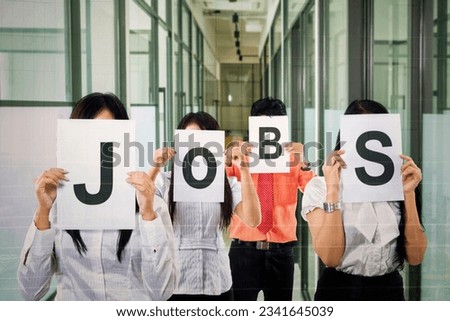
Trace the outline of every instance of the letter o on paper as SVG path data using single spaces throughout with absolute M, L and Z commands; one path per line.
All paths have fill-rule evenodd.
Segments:
M 183 161 L 183 176 L 186 182 L 192 187 L 198 189 L 203 189 L 211 185 L 214 180 L 216 176 L 217 170 L 217 165 L 216 160 L 213 154 L 207 149 L 203 147 L 198 147 L 190 150 L 186 155 Z M 207 172 L 206 176 L 202 179 L 198 181 L 193 175 L 192 170 L 192 166 L 193 160 L 198 156 L 202 156 L 206 160 L 207 166 Z

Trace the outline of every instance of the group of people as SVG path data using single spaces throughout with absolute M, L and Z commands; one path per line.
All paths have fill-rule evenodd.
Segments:
M 410 157 L 401 154 L 404 202 L 341 203 L 340 171 L 347 166 L 341 156 L 345 152 L 338 143 L 336 149 L 322 167 L 324 177 L 316 176 L 303 157 L 303 144 L 295 142 L 284 145 L 291 161 L 288 173 L 250 173 L 248 151 L 244 142 L 232 142 L 226 152 L 226 175 L 223 202 L 174 202 L 174 178 L 170 171 L 161 171 L 175 155 L 175 150 L 166 148 L 154 152 L 154 164 L 149 172 L 131 171 L 126 181 L 136 189 L 135 230 L 58 230 L 56 206 L 58 186 L 71 178 L 66 169 L 54 168 L 44 171 L 35 182 L 37 208 L 23 247 L 18 272 L 19 289 L 26 300 L 39 300 L 45 296 L 56 275 L 56 300 L 256 300 L 261 290 L 265 300 L 292 301 L 294 273 L 294 247 L 297 243 L 296 230 L 297 193 L 299 189 L 303 192 L 302 215 L 309 225 L 315 251 L 326 266 L 317 283 L 315 300 L 404 300 L 402 278 L 399 272 L 406 261 L 412 265 L 420 264 L 424 256 L 427 241 L 420 219 L 417 188 L 421 180 L 421 171 Z M 114 94 L 92 93 L 82 98 L 75 106 L 71 115 L 71 119 L 128 119 L 126 109 Z M 185 114 L 177 129 L 200 130 L 220 130 L 218 122 L 206 112 Z M 262 98 L 252 105 L 250 116 L 272 117 L 286 114 L 285 104 L 278 99 Z M 363 100 L 351 102 L 345 114 L 388 113 L 385 107 L 373 101 Z M 370 237 L 357 218 L 370 215 Z M 223 237 L 226 230 L 232 243 L 228 251 Z

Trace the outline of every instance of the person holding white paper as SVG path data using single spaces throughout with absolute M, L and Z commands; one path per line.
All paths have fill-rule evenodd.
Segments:
M 170 300 L 197 300 L 201 301 L 214 300 L 233 300 L 233 295 L 230 265 L 223 238 L 223 231 L 228 227 L 232 216 L 239 216 L 248 226 L 257 226 L 260 222 L 261 212 L 257 195 L 251 179 L 245 156 L 237 146 L 234 150 L 234 162 L 242 163 L 243 170 L 241 184 L 235 179 L 224 179 L 224 202 L 174 202 L 174 178 L 171 172 L 160 173 L 160 168 L 165 166 L 167 162 L 175 156 L 175 151 L 171 148 L 160 149 L 155 152 L 154 159 L 155 166 L 151 170 L 151 175 L 156 181 L 156 193 L 168 202 L 174 228 L 176 249 L 176 255 L 180 270 L 180 278 L 177 289 Z M 178 125 L 178 129 L 197 130 L 220 130 L 218 123 L 212 116 L 205 112 L 199 112 L 186 114 Z
M 257 300 L 259 292 L 263 291 L 265 301 L 291 301 L 293 295 L 294 273 L 294 248 L 297 243 L 297 227 L 296 210 L 299 190 L 303 192 L 304 188 L 315 174 L 303 160 L 303 144 L 298 142 L 290 142 L 283 147 L 288 155 L 289 164 L 288 173 L 251 173 L 260 202 L 262 216 L 260 225 L 256 227 L 249 227 L 237 216 L 233 217 L 229 230 L 229 234 L 232 241 L 229 252 L 232 274 L 235 299 L 239 301 L 253 301 Z M 280 99 L 266 97 L 253 102 L 250 114 L 275 122 L 272 116 L 286 116 L 286 106 Z M 242 167 L 231 164 L 226 169 L 228 177 L 242 178 Z
M 409 156 L 400 155 L 404 162 L 401 167 L 404 201 L 390 201 L 347 203 L 341 203 L 342 192 L 341 171 L 347 167 L 342 157 L 345 152 L 345 144 L 342 150 L 339 135 L 336 150 L 331 154 L 322 168 L 325 176 L 312 179 L 306 187 L 302 207 L 302 216 L 308 223 L 315 251 L 326 267 L 317 283 L 314 300 L 404 300 L 403 280 L 399 272 L 403 267 L 405 259 L 410 265 L 417 265 L 422 262 L 426 250 L 427 240 L 420 219 L 418 210 L 420 206 L 417 200 L 420 195 L 416 190 L 422 178 L 421 170 Z M 344 114 L 388 114 L 387 108 L 377 102 L 369 100 L 356 100 L 351 103 Z
M 127 180 L 136 190 L 136 203 L 138 212 L 135 216 L 136 225 L 134 230 L 60 230 L 57 226 L 56 199 L 59 186 L 70 179 L 70 173 L 61 168 L 54 168 L 44 171 L 35 182 L 35 189 L 38 203 L 33 222 L 28 231 L 22 251 L 18 272 L 19 290 L 26 300 L 40 300 L 48 291 L 53 277 L 57 277 L 56 300 L 121 300 L 165 300 L 170 297 L 176 285 L 177 271 L 174 263 L 173 242 L 173 232 L 167 207 L 162 199 L 154 195 L 155 186 L 149 175 L 143 172 L 130 172 Z M 75 106 L 70 119 L 120 119 L 128 119 L 126 109 L 118 98 L 113 94 L 93 93 L 82 98 Z

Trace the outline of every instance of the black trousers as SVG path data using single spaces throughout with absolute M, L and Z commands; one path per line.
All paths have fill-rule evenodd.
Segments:
M 233 299 L 233 291 L 231 288 L 230 290 L 219 295 L 195 295 L 179 294 L 175 294 L 171 296 L 168 300 L 169 301 L 232 301 Z
M 323 272 L 317 283 L 317 288 L 315 293 L 314 300 L 319 301 L 404 301 L 403 279 L 398 271 L 393 272 L 382 276 L 368 277 L 353 275 L 337 271 L 333 268 L 326 268 Z
M 293 289 L 294 259 L 293 244 L 283 244 L 278 247 L 265 250 L 256 249 L 256 242 L 241 242 L 233 239 L 230 249 L 229 255 L 232 274 L 234 299 L 237 301 L 257 301 L 258 293 L 262 290 L 264 294 L 264 300 L 269 301 L 291 301 Z

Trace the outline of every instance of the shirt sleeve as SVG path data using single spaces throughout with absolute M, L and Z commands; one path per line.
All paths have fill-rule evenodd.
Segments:
M 230 186 L 232 193 L 232 205 L 233 211 L 235 210 L 237 205 L 241 202 L 242 197 L 241 188 L 241 184 L 237 179 L 236 177 L 232 177 L 228 178 Z
M 168 200 L 168 188 L 169 190 L 170 182 L 171 172 L 160 172 L 157 176 L 155 182 L 155 194 L 161 198 L 165 200 Z
M 29 300 L 39 300 L 48 292 L 56 266 L 53 252 L 55 236 L 56 233 L 54 228 L 50 228 L 46 230 L 38 230 L 33 222 L 29 228 L 25 240 L 22 250 L 17 275 L 19 290 L 24 299 Z
M 143 281 L 151 299 L 156 301 L 167 300 L 173 293 L 176 287 L 178 279 L 178 271 L 174 257 L 174 237 L 172 225 L 166 203 L 159 197 L 155 195 L 154 208 L 158 216 L 154 221 L 144 221 L 139 214 L 139 226 L 142 245 L 142 259 L 141 270 Z
M 304 194 L 302 200 L 302 207 L 301 214 L 304 220 L 307 221 L 307 214 L 312 211 L 316 208 L 323 208 L 323 203 L 326 197 L 326 187 L 325 182 L 323 177 L 319 177 L 315 176 L 317 177 L 312 178 L 306 186 Z

